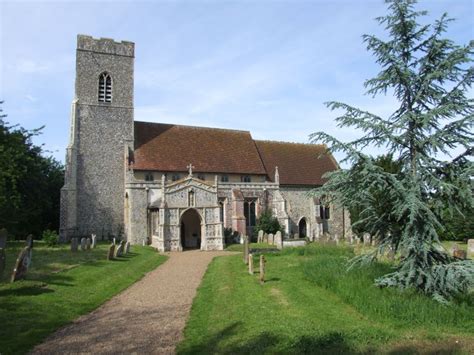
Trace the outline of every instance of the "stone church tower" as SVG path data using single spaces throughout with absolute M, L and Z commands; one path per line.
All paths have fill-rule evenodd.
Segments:
M 60 233 L 62 240 L 68 240 L 71 236 L 98 233 L 104 234 L 111 233 L 115 235 L 123 233 L 125 177 L 128 151 L 133 150 L 134 126 L 133 89 L 134 55 L 134 42 L 116 42 L 111 39 L 94 39 L 89 36 L 77 35 L 75 96 L 72 104 L 70 140 L 66 155 L 66 163 L 65 184 L 61 191 L 61 210 Z

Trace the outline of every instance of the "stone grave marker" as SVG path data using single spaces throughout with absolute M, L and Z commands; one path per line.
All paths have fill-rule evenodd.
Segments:
M 467 255 L 466 251 L 459 249 L 458 249 L 453 252 L 453 257 L 458 258 L 464 260 L 466 259 Z
M 131 247 L 130 242 L 131 241 L 127 241 L 125 245 L 125 254 L 128 254 L 130 251 L 130 245 Z
M 91 249 L 91 245 L 92 243 L 90 238 L 86 238 L 86 250 L 90 250 Z
M 244 246 L 243 260 L 246 265 L 248 263 L 249 247 L 248 238 L 247 236 L 243 236 Z
M 4 272 L 6 265 L 6 253 L 5 248 L 0 248 L 0 277 L 1 279 Z
M 271 232 L 268 236 L 268 244 L 273 245 L 274 243 L 274 234 L 272 233 Z
M 121 242 L 117 247 L 115 251 L 115 257 L 120 257 L 123 255 L 124 247 L 124 246 Z
M 14 282 L 25 277 L 27 273 L 29 267 L 31 263 L 31 255 L 32 257 L 31 248 L 27 246 L 21 250 L 19 255 L 16 261 L 14 269 L 11 278 L 11 282 Z
M 364 245 L 370 245 L 370 234 L 368 233 L 364 233 L 363 235 L 363 239 Z
M 71 238 L 71 251 L 73 252 L 77 252 L 78 250 L 78 239 L 76 238 Z
M 82 251 L 86 250 L 86 238 L 82 237 L 80 242 L 81 248 Z
M 31 250 L 33 247 L 33 234 L 32 236 L 31 234 L 27 236 L 26 242 L 26 246 L 30 248 Z
M 261 242 L 266 243 L 268 242 L 268 234 L 266 233 L 264 233 L 263 237 L 263 241 Z
M 259 264 L 260 270 L 260 276 L 259 274 L 260 284 L 262 284 L 263 285 L 265 281 L 265 263 L 266 261 L 264 255 L 260 255 L 260 266 Z
M 116 245 L 116 239 L 114 236 L 113 240 L 113 244 Z
M 97 238 L 96 234 L 92 234 L 91 237 L 92 245 L 91 243 L 91 248 L 95 248 L 97 243 Z
M 107 255 L 107 260 L 113 260 L 115 252 L 115 244 L 112 243 L 109 247 Z
M 3 228 L 1 229 L 0 230 L 0 248 L 5 250 L 7 241 L 8 234 L 7 229 Z
M 258 243 L 262 243 L 263 242 L 263 238 L 264 234 L 263 230 L 259 230 L 258 235 L 257 243 L 258 241 Z
M 253 259 L 253 255 L 251 254 L 249 254 L 248 259 L 248 266 L 249 274 L 252 275 L 254 274 Z
M 459 248 L 457 244 L 455 243 L 451 243 L 451 244 L 449 252 L 450 255 L 455 256 L 456 251 L 460 249 Z
M 277 231 L 277 232 L 274 237 L 274 244 L 278 247 L 276 248 L 281 250 L 283 247 L 283 240 L 281 231 Z
M 468 257 L 473 258 L 474 258 L 474 239 L 469 239 L 467 243 L 467 253 Z

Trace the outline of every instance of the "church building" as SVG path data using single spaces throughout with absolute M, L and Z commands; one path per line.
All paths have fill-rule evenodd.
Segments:
M 224 229 L 232 230 L 244 235 L 253 235 L 256 222 L 263 210 L 270 209 L 283 228 L 285 238 L 304 237 L 314 240 L 325 234 L 342 237 L 350 233 L 350 219 L 347 211 L 334 204 L 325 204 L 307 193 L 324 183 L 323 174 L 339 167 L 323 145 L 254 140 L 248 131 L 134 121 L 134 43 L 80 35 L 77 39 L 75 95 L 72 105 L 70 139 L 66 155 L 65 184 L 61 191 L 60 238 L 65 241 L 73 237 L 94 233 L 100 237 L 121 236 L 135 244 L 149 244 L 161 251 L 180 251 L 184 249 L 221 250 L 225 247 Z

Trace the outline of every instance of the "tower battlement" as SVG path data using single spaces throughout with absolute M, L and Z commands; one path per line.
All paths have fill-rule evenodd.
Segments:
M 119 55 L 123 56 L 134 57 L 134 53 L 135 43 L 128 41 L 116 41 L 112 39 L 108 38 L 101 38 L 97 39 L 87 35 L 80 35 L 80 33 L 77 37 L 77 49 L 87 51 L 106 54 Z

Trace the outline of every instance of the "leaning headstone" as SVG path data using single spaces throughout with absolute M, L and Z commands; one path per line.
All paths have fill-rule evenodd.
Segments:
M 28 268 L 31 263 L 31 248 L 27 246 L 26 245 L 21 251 L 16 261 L 14 269 L 11 278 L 11 282 L 14 282 L 25 277 L 28 270 Z
M 115 250 L 115 244 L 112 243 L 109 247 L 107 256 L 107 260 L 112 260 L 114 258 Z
M 278 247 L 276 248 L 281 250 L 283 247 L 283 242 L 282 235 L 281 231 L 277 231 L 274 237 L 274 245 L 275 245 Z
M 117 247 L 115 251 L 115 257 L 121 257 L 123 255 L 123 251 L 124 247 L 122 243 L 120 243 Z
M 130 241 L 127 241 L 125 245 L 125 254 L 128 254 L 130 251 Z
M 7 229 L 3 228 L 1 229 L 0 230 L 0 248 L 4 249 L 6 248 L 6 244 L 8 235 Z
M 243 236 L 244 242 L 244 248 L 243 259 L 244 263 L 248 264 L 249 247 L 248 237 L 247 236 Z
M 86 250 L 86 238 L 82 237 L 84 238 L 81 238 L 80 245 L 81 243 L 81 249 L 82 251 Z
M 467 243 L 467 256 L 471 258 L 474 258 L 474 239 L 469 239 Z
M 466 251 L 459 249 L 458 249 L 454 251 L 453 256 L 453 257 L 464 260 L 466 259 L 467 255 Z
M 264 255 L 260 255 L 260 274 L 259 276 L 260 280 L 260 284 L 262 284 L 263 285 L 265 281 L 265 263 L 266 261 Z
M 72 238 L 71 241 L 71 251 L 73 252 L 77 252 L 78 250 L 78 239 L 76 238 Z
M 258 241 L 258 243 L 262 243 L 263 242 L 263 238 L 264 234 L 263 230 L 259 230 L 258 235 L 257 243 Z
M 92 245 L 91 243 L 91 248 L 95 248 L 97 243 L 97 238 L 96 234 L 92 234 L 91 237 Z
M 368 233 L 364 233 L 363 235 L 363 239 L 364 245 L 370 245 L 370 234 Z
M 0 279 L 2 278 L 4 270 L 5 270 L 6 264 L 6 255 L 5 248 L 0 248 Z
M 87 238 L 86 241 L 86 250 L 90 250 L 91 249 L 91 245 L 92 243 L 90 238 Z
M 31 250 L 33 247 L 33 234 L 32 236 L 31 234 L 27 236 L 26 242 L 26 246 L 30 248 Z
M 248 270 L 250 275 L 253 275 L 254 274 L 253 261 L 253 256 L 254 255 L 250 254 L 248 256 Z

